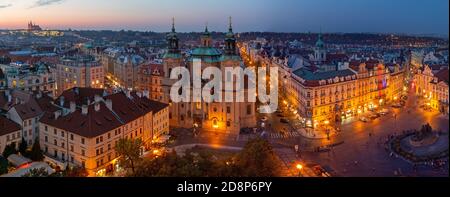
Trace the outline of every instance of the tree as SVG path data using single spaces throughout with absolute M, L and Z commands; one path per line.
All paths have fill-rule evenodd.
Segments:
M 269 142 L 261 138 L 256 138 L 247 142 L 244 148 L 237 156 L 235 160 L 235 164 L 239 172 L 240 176 L 251 177 L 269 177 L 278 175 L 279 168 L 276 156 Z
M 88 173 L 84 167 L 80 167 L 77 166 L 73 167 L 67 167 L 63 172 L 63 176 L 66 177 L 87 177 L 88 175 Z
M 8 161 L 4 158 L 1 156 L 0 157 L 0 175 L 3 174 L 7 173 L 8 171 Z
M 26 156 L 27 155 L 27 151 L 28 145 L 25 139 L 22 137 L 22 139 L 19 145 L 19 151 L 18 149 L 19 153 L 23 156 Z
M 141 159 L 140 156 L 140 149 L 143 143 L 140 139 L 125 139 L 125 138 L 119 140 L 115 147 L 115 151 L 120 155 L 120 163 L 124 165 L 124 167 L 129 168 L 131 168 L 133 175 L 135 172 L 135 164 Z
M 21 177 L 48 177 L 49 175 L 49 174 L 46 168 L 39 168 L 37 169 L 32 169 L 28 172 Z
M 36 138 L 31 150 L 28 154 L 29 158 L 34 161 L 42 161 L 44 158 L 44 156 L 41 149 L 40 150 L 40 145 L 39 140 L 40 139 Z
M 5 146 L 4 150 L 2 154 L 4 158 L 8 158 L 10 155 L 18 153 L 17 152 L 16 145 L 14 142 L 10 144 L 6 146 Z

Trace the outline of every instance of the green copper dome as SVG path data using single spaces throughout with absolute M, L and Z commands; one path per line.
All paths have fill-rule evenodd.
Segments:
M 191 55 L 196 56 L 221 56 L 222 54 L 222 53 L 219 49 L 211 47 L 199 47 L 201 48 L 196 48 L 191 51 Z

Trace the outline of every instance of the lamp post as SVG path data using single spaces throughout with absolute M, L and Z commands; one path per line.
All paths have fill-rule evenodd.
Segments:
M 298 175 L 299 177 L 303 177 L 303 172 L 302 174 L 303 166 L 303 165 L 299 163 L 296 165 L 296 169 L 298 170 Z

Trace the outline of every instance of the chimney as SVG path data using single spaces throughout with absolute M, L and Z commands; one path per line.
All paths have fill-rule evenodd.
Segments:
M 88 113 L 88 105 L 82 105 L 82 115 L 87 115 Z
M 36 98 L 39 99 L 42 97 L 42 92 L 40 91 L 38 91 L 37 95 L 36 93 Z
M 148 90 L 144 90 L 142 94 L 144 94 L 142 95 L 148 99 L 149 99 L 149 91 Z
M 94 105 L 94 109 L 97 113 L 100 109 L 100 103 L 98 102 L 97 101 Z
M 112 100 L 111 99 L 107 99 L 105 103 L 106 103 L 106 107 L 110 110 L 112 111 L 113 110 L 112 107 Z
M 60 99 L 60 106 L 63 107 L 64 105 L 64 96 L 61 96 Z
M 72 113 L 76 111 L 76 105 L 74 101 L 71 101 L 70 104 L 70 113 Z
M 131 98 L 131 91 L 130 90 L 126 90 L 126 92 L 125 92 L 127 97 L 130 98 Z
M 54 117 L 56 121 L 61 115 L 61 112 L 62 111 L 58 110 L 54 112 Z
M 102 99 L 101 98 L 100 96 L 96 94 L 94 97 L 94 102 L 98 102 Z

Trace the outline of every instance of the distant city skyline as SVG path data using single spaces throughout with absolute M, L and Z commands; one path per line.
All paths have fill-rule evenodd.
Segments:
M 93 1 L 82 0 L 0 0 L 0 29 L 24 29 L 30 20 L 46 29 L 60 29 L 123 30 L 131 30 L 165 32 L 169 31 L 172 17 L 175 17 L 177 32 L 202 32 L 207 23 L 210 31 L 227 31 L 228 16 L 233 17 L 233 24 L 235 32 L 265 31 L 272 32 L 310 32 L 375 33 L 435 34 L 448 36 L 449 22 L 449 0 L 394 0 L 252 0 L 229 0 L 225 1 L 209 0 L 154 0 L 150 1 L 136 0 L 123 1 L 119 0 L 99 0 Z

